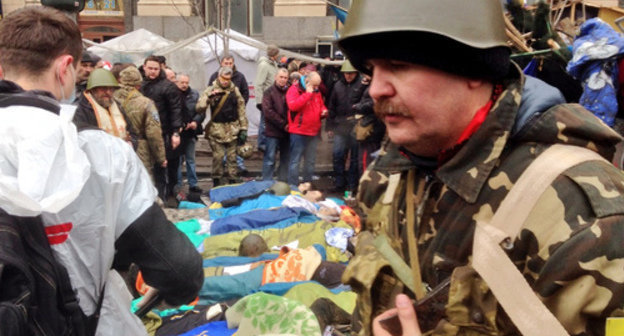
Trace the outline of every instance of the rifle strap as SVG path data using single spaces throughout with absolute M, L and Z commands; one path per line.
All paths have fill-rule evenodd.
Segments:
M 600 155 L 588 149 L 573 146 L 556 144 L 547 149 L 530 164 L 511 189 L 490 221 L 477 221 L 474 237 L 472 266 L 486 282 L 503 308 L 523 335 L 569 335 L 564 328 L 529 285 L 522 274 L 503 249 L 512 250 L 515 237 L 520 233 L 524 223 L 541 196 L 557 177 L 566 170 L 583 162 L 596 160 L 605 161 Z
M 411 268 L 413 276 L 415 294 L 417 299 L 420 300 L 424 298 L 425 294 L 420 268 L 419 258 L 417 246 L 418 243 L 416 239 L 415 229 L 417 225 L 416 218 L 420 219 L 422 213 L 415 214 L 415 204 L 421 204 L 425 193 L 425 179 L 421 179 L 418 186 L 417 195 L 414 194 L 415 172 L 414 168 L 408 172 L 406 190 L 406 212 L 408 245 Z M 422 212 L 422 206 L 419 206 L 419 212 Z
M 220 100 L 217 106 L 214 110 L 215 111 L 211 111 L 211 118 L 207 125 L 205 129 L 208 130 L 211 125 L 212 124 L 214 119 L 222 109 L 231 91 L 227 91 Z

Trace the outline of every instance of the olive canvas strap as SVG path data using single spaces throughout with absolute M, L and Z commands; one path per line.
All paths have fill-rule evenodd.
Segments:
M 523 173 L 511 189 L 490 221 L 477 221 L 473 244 L 473 255 L 472 266 L 486 282 L 503 308 L 523 335 L 569 335 L 561 324 L 531 288 L 519 270 L 503 250 L 513 248 L 513 242 L 537 201 L 556 178 L 566 170 L 582 162 L 596 160 L 607 161 L 598 154 L 588 149 L 566 145 L 553 145 L 536 158 Z
M 416 222 L 416 218 L 420 219 L 420 214 L 415 214 L 415 205 L 421 203 L 424 197 L 424 193 L 425 179 L 420 179 L 416 196 L 414 193 L 415 176 L 416 174 L 414 169 L 408 171 L 406 191 L 406 212 L 408 245 L 411 268 L 413 275 L 415 294 L 418 300 L 423 299 L 425 295 L 420 268 L 419 258 L 417 244 L 417 237 L 415 233 Z M 421 212 L 422 207 L 419 207 L 419 212 Z
M 206 125 L 205 129 L 208 130 L 214 119 L 218 114 L 221 110 L 225 103 L 231 91 L 227 91 L 220 100 L 217 106 L 214 111 L 211 112 L 211 118 L 207 125 Z

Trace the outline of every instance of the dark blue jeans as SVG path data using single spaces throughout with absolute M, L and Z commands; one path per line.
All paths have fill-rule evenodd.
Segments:
M 333 139 L 333 166 L 336 189 L 344 189 L 355 190 L 357 187 L 359 177 L 358 156 L 358 144 L 355 138 L 348 134 L 343 134 L 335 133 Z M 349 156 L 349 167 L 347 171 L 345 171 L 345 165 L 348 154 Z
M 312 176 L 314 172 L 315 166 L 316 152 L 318 140 L 318 136 L 310 136 L 295 134 L 290 134 L 290 152 L 288 176 L 288 183 L 291 185 L 299 185 L 299 167 L 302 156 L 304 160 L 303 177 L 303 182 L 307 182 L 312 181 Z
M 184 137 L 181 144 L 182 148 L 182 156 L 180 157 L 177 176 L 178 180 L 177 185 L 181 188 L 183 179 L 182 176 L 182 166 L 184 159 L 186 162 L 186 173 L 189 187 L 197 186 L 198 180 L 196 173 L 195 153 L 196 141 L 195 137 Z
M 266 150 L 265 150 L 263 159 L 262 176 L 263 180 L 272 180 L 275 169 L 275 160 L 276 152 L 279 151 L 280 158 L 278 175 L 277 176 L 277 180 L 283 181 L 287 181 L 287 177 L 289 164 L 289 138 L 287 136 L 282 138 L 265 137 Z

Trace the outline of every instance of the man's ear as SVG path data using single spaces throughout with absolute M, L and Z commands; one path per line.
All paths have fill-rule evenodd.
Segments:
M 56 59 L 55 63 L 57 63 L 57 74 L 58 78 L 62 85 L 65 85 L 66 81 L 75 81 L 73 73 L 75 69 L 72 69 L 73 65 L 73 60 L 74 62 L 73 56 L 69 55 L 61 55 Z M 67 77 L 68 73 L 70 75 L 69 80 Z
M 475 89 L 480 87 L 488 83 L 486 80 L 476 79 L 468 79 L 467 81 L 469 89 Z

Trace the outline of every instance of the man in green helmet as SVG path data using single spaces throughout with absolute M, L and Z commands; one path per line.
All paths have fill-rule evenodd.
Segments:
M 351 192 L 355 192 L 360 174 L 358 167 L 358 146 L 353 129 L 355 125 L 355 111 L 353 108 L 357 94 L 361 89 L 361 83 L 359 73 L 351 64 L 347 59 L 341 67 L 341 78 L 334 86 L 327 106 L 329 111 L 328 117 L 326 123 L 326 129 L 330 137 L 333 137 L 332 159 L 333 165 L 333 174 L 335 186 L 333 191 L 342 194 L 347 190 Z M 349 159 L 348 170 L 346 163 L 348 157 Z
M 386 124 L 389 141 L 360 180 L 358 202 L 366 215 L 365 230 L 359 237 L 356 252 L 342 279 L 358 292 L 357 328 L 361 335 L 389 335 L 391 327 L 402 326 L 402 335 L 507 335 L 604 335 L 607 318 L 624 314 L 624 248 L 620 240 L 624 229 L 624 175 L 609 162 L 621 137 L 578 105 L 567 105 L 559 90 L 527 76 L 510 60 L 500 0 L 451 1 L 447 0 L 354 1 L 338 44 L 356 68 L 373 76 L 369 92 L 375 102 L 375 113 Z M 411 299 L 417 299 L 415 315 Z
M 97 127 L 112 135 L 120 138 L 132 144 L 134 139 L 131 126 L 125 113 L 118 105 L 113 98 L 113 93 L 120 86 L 112 73 L 105 69 L 101 68 L 95 70 L 89 75 L 85 93 L 78 99 L 78 106 L 74 115 L 73 120 L 77 125 L 85 124 Z

